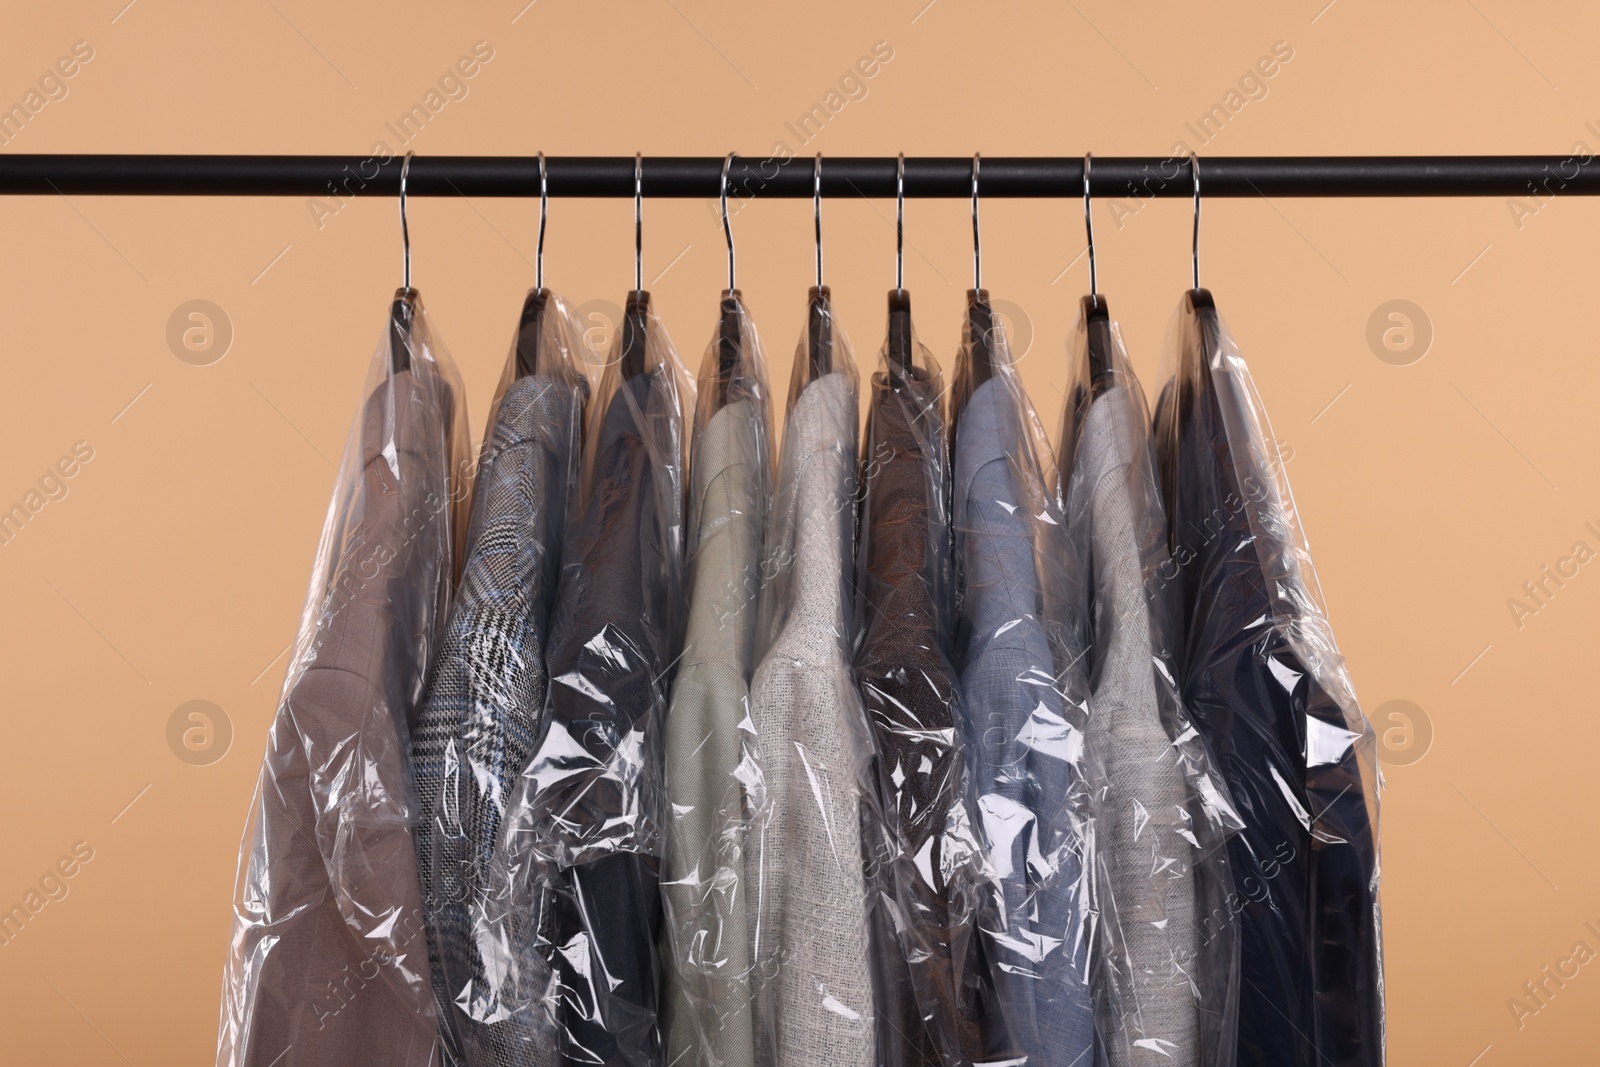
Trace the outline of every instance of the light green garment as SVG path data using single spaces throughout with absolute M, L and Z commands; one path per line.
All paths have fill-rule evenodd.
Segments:
M 748 682 L 751 666 L 763 508 L 759 465 L 765 461 L 754 402 L 741 398 L 711 416 L 697 443 L 692 464 L 693 513 L 697 522 L 685 643 L 672 693 L 665 731 L 666 845 L 662 887 L 665 915 L 663 1001 L 667 1062 L 675 1067 L 752 1067 L 754 1062 L 744 870 L 748 813 L 743 774 L 748 736 Z

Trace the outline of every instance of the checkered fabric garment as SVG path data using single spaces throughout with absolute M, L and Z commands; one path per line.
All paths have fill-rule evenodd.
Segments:
M 582 403 L 576 388 L 540 375 L 515 380 L 504 395 L 481 461 L 462 577 L 413 742 L 413 761 L 424 817 L 416 835 L 434 985 L 451 1053 L 475 1066 L 516 1067 L 553 1062 L 555 1051 L 525 1012 L 511 1017 L 490 977 L 505 967 L 486 967 L 482 951 L 506 951 L 476 940 L 473 917 L 483 910 L 484 885 L 510 792 L 532 753 L 542 727 L 547 680 L 543 652 L 546 623 L 555 590 Z M 509 950 L 534 953 L 529 943 Z

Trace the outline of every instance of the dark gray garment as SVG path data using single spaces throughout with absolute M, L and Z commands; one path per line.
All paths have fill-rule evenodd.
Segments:
M 484 960 L 484 952 L 516 952 L 518 973 L 536 964 L 534 944 L 489 943 L 474 932 L 509 796 L 542 731 L 546 685 L 544 639 L 559 572 L 561 536 L 567 516 L 583 397 L 574 385 L 541 375 L 514 380 L 503 395 L 481 457 L 462 578 L 413 741 L 413 760 L 423 815 L 416 837 L 429 929 L 434 986 L 451 1051 L 485 1067 L 533 1062 L 540 1053 L 553 1057 L 548 1034 L 529 1024 L 532 1012 L 503 1020 L 505 993 L 491 976 L 505 973 L 509 960 Z
M 1032 1065 L 1091 1066 L 1094 1040 L 1085 922 L 1090 904 L 1083 877 L 1081 832 L 1068 806 L 1078 776 L 1060 676 L 1084 671 L 1081 653 L 1059 667 L 1042 616 L 1044 591 L 1038 552 L 1065 551 L 1065 544 L 1035 544 L 1034 523 L 1041 523 L 1047 536 L 1061 532 L 1049 516 L 1035 514 L 1019 483 L 1029 476 L 1017 466 L 1036 461 L 1021 452 L 1026 440 L 1021 413 L 1002 378 L 986 380 L 971 396 L 961 414 L 954 443 L 956 547 L 962 579 L 961 687 L 977 785 L 979 819 L 1003 896 L 1003 911 L 984 918 L 984 948 L 1009 1052 Z
M 840 373 L 830 373 L 807 385 L 790 412 L 784 436 L 783 476 L 794 479 L 788 512 L 774 515 L 768 554 L 772 567 L 793 567 L 793 601 L 753 675 L 751 713 L 770 802 L 753 845 L 746 853 L 757 1064 L 764 1067 L 873 1067 L 877 1023 L 868 948 L 869 926 L 862 856 L 862 808 L 868 740 L 864 714 L 848 660 L 843 578 L 851 567 L 857 424 L 853 385 Z
M 668 1062 L 676 1067 L 751 1067 L 754 1051 L 749 982 L 749 947 L 744 879 L 747 815 L 744 776 L 746 725 L 750 712 L 748 689 L 759 575 L 762 508 L 755 495 L 766 481 L 758 467 L 767 460 L 757 441 L 756 400 L 733 400 L 712 416 L 699 437 L 693 459 L 693 514 L 697 515 L 687 629 L 665 728 L 665 775 L 668 815 L 662 889 L 669 957 L 663 969 L 664 1032 Z

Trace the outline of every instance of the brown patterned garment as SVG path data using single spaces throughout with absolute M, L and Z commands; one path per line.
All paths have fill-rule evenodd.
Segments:
M 971 831 L 965 808 L 966 758 L 958 730 L 959 684 L 947 654 L 952 622 L 943 599 L 949 586 L 950 556 L 941 379 L 929 371 L 897 367 L 874 375 L 867 451 L 859 592 L 864 633 L 855 664 L 876 745 L 876 775 L 885 822 L 887 860 L 875 873 L 877 950 L 894 963 L 888 974 L 883 1019 L 891 1064 L 959 1064 L 981 1056 L 970 911 L 952 904 L 967 888 L 946 882 L 950 855 L 966 853 Z M 913 951 L 893 955 L 908 930 L 915 930 Z

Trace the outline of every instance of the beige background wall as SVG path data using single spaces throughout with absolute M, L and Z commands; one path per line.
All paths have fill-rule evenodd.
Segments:
M 25 501 L 64 456 L 70 469 L 19 534 L 0 546 L 0 908 L 21 902 L 45 880 L 55 895 L 0 951 L 0 1059 L 37 1064 L 196 1064 L 210 1059 L 238 841 L 338 456 L 401 264 L 393 200 L 366 198 L 320 220 L 304 199 L 56 198 L 0 198 L 1 508 Z M 97 0 L 74 5 L 12 5 L 0 43 L 0 104 L 22 99 L 81 40 L 92 53 L 0 151 L 365 153 L 480 40 L 493 55 L 410 141 L 418 154 L 766 154 L 780 139 L 798 154 L 1165 154 L 1181 139 L 1205 155 L 1600 151 L 1600 14 L 1592 4 L 1461 0 L 1172 4 L 821 3 L 768 6 L 684 0 L 317 4 L 304 0 Z M 1600 563 L 1578 563 L 1600 547 L 1593 300 L 1600 201 L 1556 196 L 1533 212 L 1504 200 L 1217 200 L 1206 205 L 1201 271 L 1245 349 L 1282 439 L 1337 631 L 1368 713 L 1414 704 L 1409 720 L 1388 717 L 1383 839 L 1392 1062 L 1499 1065 L 1592 1062 L 1600 1022 L 1600 963 L 1568 963 L 1563 986 L 1540 973 L 1600 944 L 1600 867 L 1596 847 L 1594 643 L 1600 630 Z M 468 382 L 477 433 L 533 268 L 533 202 L 417 199 L 412 214 L 416 281 Z M 1052 433 L 1059 419 L 1065 341 L 1087 276 L 1080 202 L 986 204 L 985 283 L 1031 324 L 1024 376 Z M 1097 205 L 1100 281 L 1153 394 L 1164 329 L 1188 276 L 1189 204 Z M 680 351 L 696 365 L 713 329 L 725 255 L 709 202 L 647 203 L 645 275 Z M 736 218 L 741 273 L 782 395 L 811 277 L 809 203 L 750 204 Z M 893 273 L 892 202 L 827 203 L 828 277 L 860 355 L 874 359 Z M 949 365 L 971 267 L 966 203 L 908 202 L 906 274 L 922 337 Z M 630 203 L 558 200 L 550 208 L 547 279 L 573 301 L 620 301 L 632 278 Z M 178 359 L 166 338 L 172 312 L 194 298 L 215 302 L 232 325 L 226 356 L 202 367 Z M 1417 304 L 1433 335 L 1421 361 L 1392 366 L 1368 346 L 1369 317 L 1397 298 Z M 180 760 L 167 725 L 193 699 L 221 708 L 233 738 Z M 1507 601 L 1564 558 L 1570 579 L 1519 621 Z M 1203 142 L 1186 129 L 1235 89 L 1246 102 Z M 826 97 L 877 41 L 893 53 L 873 78 Z M 1240 81 L 1279 42 L 1293 57 L 1262 81 Z M 846 101 L 804 144 L 785 124 Z M 1533 980 L 1550 991 L 1515 1019 L 1508 1002 Z

